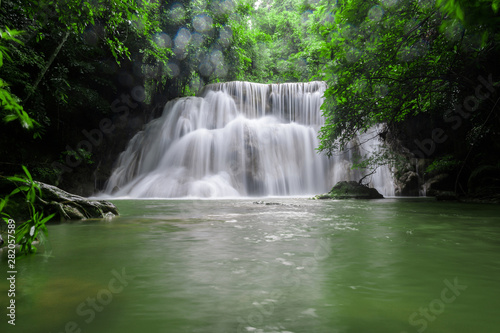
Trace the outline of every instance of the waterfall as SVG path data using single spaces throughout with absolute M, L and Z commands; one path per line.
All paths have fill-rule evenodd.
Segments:
M 135 135 L 119 158 L 117 165 L 106 185 L 104 193 L 115 196 L 172 198 L 177 197 L 224 197 L 309 195 L 327 192 L 339 180 L 357 180 L 363 175 L 357 170 L 351 170 L 352 151 L 329 159 L 315 151 L 319 144 L 317 134 L 324 121 L 320 110 L 326 85 L 322 82 L 271 84 L 260 84 L 245 82 L 227 82 L 206 86 L 199 97 L 178 98 L 167 103 L 162 116 L 148 123 L 142 131 Z M 390 174 L 377 172 L 373 177 L 372 183 L 385 195 L 393 195 L 387 185 L 391 180 Z

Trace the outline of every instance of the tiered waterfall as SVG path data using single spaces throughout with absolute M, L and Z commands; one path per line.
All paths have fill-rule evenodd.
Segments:
M 130 141 L 126 149 L 120 156 L 115 169 L 107 183 L 105 193 L 112 196 L 173 198 L 184 197 L 223 197 L 308 195 L 326 192 L 339 180 L 358 180 L 362 175 L 361 171 L 351 170 L 351 151 L 329 159 L 317 152 L 318 143 L 317 134 L 324 121 L 320 110 L 326 85 L 322 82 L 271 84 L 260 84 L 245 82 L 229 82 L 206 86 L 200 97 L 181 98 L 168 102 L 161 117 L 152 121 Z M 380 170 L 372 178 L 372 185 L 384 194 L 391 195 L 392 183 L 389 170 Z M 377 149 L 375 139 L 365 150 Z

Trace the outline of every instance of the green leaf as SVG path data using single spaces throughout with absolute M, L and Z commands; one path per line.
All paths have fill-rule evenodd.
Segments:
M 27 168 L 23 165 L 22 164 L 22 169 L 23 169 L 31 184 L 33 181 L 33 179 Z
M 458 18 L 462 21 L 464 21 L 464 13 L 462 9 L 458 3 L 456 6 L 456 14 Z
M 497 14 L 500 8 L 500 1 L 498 0 L 494 0 L 492 3 L 492 8 L 495 14 Z
M 0 198 L 0 212 L 1 212 L 7 203 L 8 201 L 8 197 L 4 198 Z
M 5 116 L 4 117 L 4 121 L 6 122 L 10 122 L 18 119 L 19 117 L 15 114 L 9 114 Z
M 24 179 L 17 176 L 11 176 L 6 178 L 9 180 L 15 182 L 23 182 L 23 183 L 27 182 L 27 179 Z

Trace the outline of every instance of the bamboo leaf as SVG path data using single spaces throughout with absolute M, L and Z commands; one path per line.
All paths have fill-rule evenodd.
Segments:
M 27 168 L 23 165 L 22 166 L 22 167 L 30 182 L 32 183 L 33 181 L 32 177 Z

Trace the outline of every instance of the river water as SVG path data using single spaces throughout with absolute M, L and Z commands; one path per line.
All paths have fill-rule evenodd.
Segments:
M 322 333 L 483 332 L 499 332 L 500 284 L 500 206 L 445 203 L 424 199 L 387 199 L 371 201 L 315 201 L 304 198 L 267 198 L 232 200 L 114 200 L 123 215 L 109 220 L 93 220 L 49 225 L 50 243 L 38 254 L 17 261 L 16 302 L 16 327 L 9 326 L 3 313 L 0 326 L 2 332 L 135 332 L 267 332 Z M 3 278 L 0 282 L 0 298 L 4 314 L 8 285 Z M 6 271 L 5 252 L 0 265 Z

